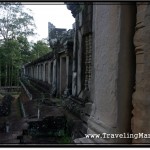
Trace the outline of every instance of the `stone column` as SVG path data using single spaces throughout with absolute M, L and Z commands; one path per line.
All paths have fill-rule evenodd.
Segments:
M 36 79 L 38 79 L 38 63 L 36 66 Z
M 142 2 L 143 3 L 137 3 L 137 11 L 136 26 L 136 30 L 134 38 L 135 51 L 136 55 L 136 82 L 135 91 L 133 95 L 133 105 L 134 109 L 133 110 L 132 127 L 132 131 L 134 134 L 139 133 L 144 133 L 149 134 L 150 132 L 150 83 L 150 5 L 146 3 Z M 148 138 L 141 138 L 137 140 L 133 139 L 133 143 L 150 143 L 150 139 Z
M 53 61 L 51 61 L 50 64 L 50 83 L 52 86 L 53 82 Z
M 62 56 L 61 58 L 60 56 L 60 94 L 65 94 L 63 93 L 66 87 L 67 76 L 66 63 L 66 57 Z
M 56 88 L 56 58 L 53 62 L 53 80 L 52 85 L 53 83 L 53 88 Z
M 40 80 L 40 65 L 38 63 L 38 80 Z
M 77 59 L 78 57 L 77 63 L 78 67 L 77 68 L 77 96 L 81 91 L 81 81 L 82 83 L 81 78 L 81 74 L 82 60 L 82 35 L 80 30 L 79 29 L 77 33 L 78 37 L 78 43 L 79 41 L 78 45 L 77 56 L 78 54 Z
M 60 57 L 58 57 L 57 60 L 57 95 L 59 98 L 60 94 Z
M 51 69 L 50 71 L 51 64 L 49 60 L 48 62 L 48 82 L 50 85 L 50 73 Z
M 43 64 L 41 64 L 41 80 L 43 80 Z
M 78 25 L 77 20 L 77 18 L 74 26 L 75 28 L 74 42 L 73 49 L 73 59 L 72 72 L 73 70 L 72 79 L 72 94 L 74 97 L 77 93 L 77 60 L 78 62 L 77 53 L 78 45 L 77 38 L 78 40 L 77 34 L 77 30 L 76 32 L 77 28 L 77 23 Z
M 45 83 L 45 65 L 46 63 L 44 61 L 43 66 L 43 80 Z
M 40 63 L 39 66 L 39 79 L 40 81 L 42 77 L 41 74 L 42 68 L 41 70 L 42 67 Z
M 36 79 L 36 65 L 34 65 L 34 79 Z
M 68 90 L 69 86 L 68 88 L 69 84 L 69 56 L 66 56 L 66 79 L 67 77 L 66 82 L 66 87 Z

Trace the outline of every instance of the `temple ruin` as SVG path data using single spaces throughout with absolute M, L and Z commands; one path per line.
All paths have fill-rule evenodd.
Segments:
M 62 118 L 65 117 L 69 130 L 71 139 L 74 144 L 105 143 L 129 143 L 127 144 L 136 143 L 150 143 L 150 138 L 86 138 L 84 134 L 100 134 L 104 133 L 111 134 L 120 134 L 127 133 L 136 134 L 141 133 L 148 134 L 150 130 L 149 122 L 150 122 L 149 116 L 150 112 L 149 108 L 150 100 L 150 51 L 149 47 L 150 31 L 150 22 L 149 18 L 150 14 L 150 6 L 148 2 L 121 3 L 113 2 L 113 5 L 106 2 L 67 2 L 66 4 L 75 19 L 75 23 L 73 25 L 73 29 L 68 30 L 54 27 L 54 25 L 49 23 L 49 42 L 53 51 L 23 66 L 21 76 L 22 93 L 24 93 L 23 99 L 21 99 L 22 108 L 25 112 L 24 117 L 29 117 L 32 121 L 36 118 L 46 121 L 46 117 L 57 117 L 57 125 L 59 129 L 64 129 L 64 122 Z M 32 107 L 33 102 L 38 102 L 36 108 Z M 36 116 L 34 116 L 36 110 Z

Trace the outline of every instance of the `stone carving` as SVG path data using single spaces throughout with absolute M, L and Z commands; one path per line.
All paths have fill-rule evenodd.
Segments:
M 149 93 L 150 85 L 148 81 L 150 80 L 148 71 L 149 72 L 150 71 L 149 62 L 150 54 L 149 49 L 150 45 L 149 41 L 150 37 L 150 23 L 149 19 L 150 13 L 150 6 L 145 4 L 148 4 L 146 3 L 141 3 L 145 5 L 142 5 L 138 3 L 137 4 L 137 15 L 136 26 L 136 30 L 134 38 L 135 51 L 136 55 L 136 85 L 135 89 L 136 89 L 135 93 L 133 95 L 133 104 L 134 110 L 133 108 L 132 128 L 132 132 L 136 134 L 137 133 L 149 133 L 150 131 L 149 122 L 148 117 L 150 113 L 149 108 Z M 144 139 L 140 138 L 142 139 L 133 140 L 133 143 L 150 143 L 150 139 Z

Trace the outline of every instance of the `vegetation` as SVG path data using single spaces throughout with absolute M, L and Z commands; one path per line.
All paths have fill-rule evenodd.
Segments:
M 38 58 L 47 53 L 51 50 L 50 49 L 46 43 L 44 41 L 40 40 L 39 41 L 38 40 L 36 44 L 35 42 L 32 48 L 32 59 L 34 59 Z
M 39 57 L 50 51 L 47 44 L 46 44 L 42 41 L 38 41 L 32 45 L 31 44 L 28 40 L 28 37 L 31 36 L 35 35 L 34 30 L 36 27 L 34 23 L 34 19 L 32 15 L 30 15 L 31 11 L 27 9 L 22 5 L 18 2 L 1 2 L 0 5 L 0 13 L 1 11 L 0 18 L 0 86 L 15 86 L 19 85 L 19 77 L 21 66 L 26 63 L 29 63 L 30 61 Z

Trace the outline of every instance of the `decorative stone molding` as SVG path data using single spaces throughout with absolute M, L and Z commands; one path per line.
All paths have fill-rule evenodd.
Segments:
M 150 133 L 150 123 L 149 119 L 150 111 L 150 95 L 149 91 L 150 87 L 150 83 L 148 82 L 150 79 L 150 73 L 149 75 L 150 69 L 150 41 L 149 43 L 150 35 L 150 7 L 149 3 L 143 3 L 145 2 L 141 3 L 137 3 L 137 11 L 136 30 L 134 40 L 136 59 L 136 82 L 135 91 L 133 95 L 133 105 L 134 109 L 133 110 L 132 127 L 132 131 L 134 134 L 139 133 L 146 133 L 146 134 Z M 150 143 L 150 139 L 146 139 L 140 138 L 141 139 L 133 140 L 133 143 Z
M 87 36 L 86 35 L 85 42 L 85 84 L 84 82 L 85 89 L 89 89 L 91 76 L 91 68 L 92 54 L 92 35 L 91 34 Z

